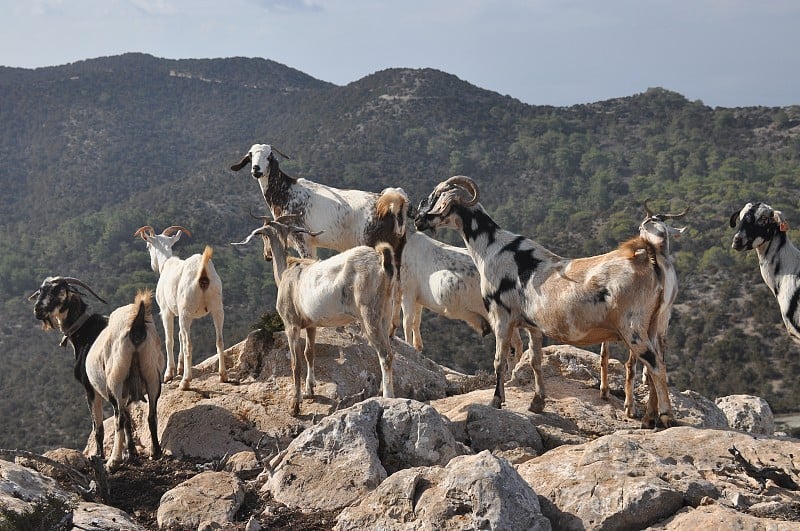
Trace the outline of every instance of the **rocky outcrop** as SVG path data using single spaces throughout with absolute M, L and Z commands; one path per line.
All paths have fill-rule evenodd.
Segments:
M 289 416 L 290 368 L 283 334 L 267 345 L 252 336 L 227 351 L 230 384 L 218 383 L 213 357 L 196 367 L 191 390 L 179 391 L 175 383 L 166 384 L 159 406 L 159 430 L 166 456 L 160 463 L 195 461 L 197 470 L 168 488 L 146 526 L 118 509 L 84 500 L 52 469 L 36 465 L 42 472 L 0 460 L 0 506 L 23 513 L 50 494 L 73 505 L 73 520 L 90 530 L 112 522 L 120 529 L 148 528 L 195 529 L 270 527 L 271 519 L 292 513 L 294 519 L 323 513 L 316 528 L 359 529 L 687 529 L 691 528 L 796 529 L 800 522 L 800 455 L 798 440 L 771 435 L 771 413 L 758 397 L 723 397 L 714 401 L 690 391 L 670 390 L 677 427 L 653 432 L 639 429 L 639 421 L 625 416 L 621 399 L 625 368 L 615 360 L 610 364 L 612 397 L 601 400 L 598 388 L 598 356 L 573 347 L 555 346 L 545 348 L 545 382 L 548 395 L 543 413 L 528 412 L 531 393 L 529 368 L 523 363 L 515 369 L 502 410 L 489 408 L 493 387 L 453 395 L 458 389 L 474 389 L 478 380 L 437 366 L 400 341 L 394 341 L 396 399 L 377 398 L 380 374 L 375 354 L 351 326 L 341 331 L 320 329 L 316 371 L 317 397 L 303 401 L 299 417 Z M 51 452 L 52 459 L 91 474 L 87 461 L 75 451 Z M 148 441 L 144 407 L 134 406 L 136 442 Z M 635 392 L 641 407 L 648 390 L 642 385 Z M 111 440 L 111 426 L 106 425 L 107 445 Z

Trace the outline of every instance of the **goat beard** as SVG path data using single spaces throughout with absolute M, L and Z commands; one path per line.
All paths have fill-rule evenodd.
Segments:
M 60 329 L 60 328 L 56 322 L 54 322 L 53 316 L 49 314 L 41 320 L 42 325 L 42 329 L 46 331 Z

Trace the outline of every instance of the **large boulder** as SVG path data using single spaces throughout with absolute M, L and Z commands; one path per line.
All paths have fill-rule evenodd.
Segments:
M 157 513 L 158 526 L 163 529 L 198 529 L 199 525 L 204 527 L 210 524 L 224 525 L 232 522 L 236 513 L 244 500 L 245 495 L 242 483 L 235 475 L 227 472 L 215 472 L 209 471 L 198 474 L 163 494 Z
M 393 474 L 359 504 L 345 509 L 340 513 L 335 529 L 339 531 L 353 531 L 367 529 L 427 530 L 500 529 L 551 530 L 550 522 L 542 515 L 536 494 L 505 459 L 494 457 L 488 450 L 475 455 L 467 455 L 454 458 L 445 467 L 422 467 L 403 470 Z
M 447 463 L 454 457 L 468 451 L 454 439 L 447 423 L 429 406 L 406 399 L 383 399 L 373 398 L 334 414 L 300 434 L 289 446 L 262 490 L 270 492 L 275 500 L 288 506 L 325 510 L 339 509 L 355 503 L 377 487 L 392 472 L 403 468 Z
M 757 438 L 741 432 L 687 427 L 677 427 L 657 432 L 638 430 L 622 430 L 581 445 L 559 447 L 517 466 L 519 473 L 540 496 L 543 512 L 557 529 L 621 529 L 642 528 L 673 516 L 684 504 L 696 507 L 711 500 L 745 510 L 764 502 L 779 501 L 784 505 L 800 502 L 800 492 L 768 482 L 764 491 L 756 479 L 747 475 L 734 461 L 729 449 L 736 447 L 751 463 L 766 463 L 783 471 L 797 482 L 796 465 L 797 441 L 774 438 Z
M 767 401 L 760 397 L 740 394 L 720 397 L 715 400 L 715 404 L 719 407 L 726 417 L 731 428 L 755 434 L 773 435 L 775 431 L 775 425 L 773 413 Z

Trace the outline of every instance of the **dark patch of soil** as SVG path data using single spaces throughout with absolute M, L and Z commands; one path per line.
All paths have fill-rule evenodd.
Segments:
M 164 493 L 203 471 L 198 462 L 172 459 L 166 456 L 156 461 L 137 457 L 125 463 L 119 470 L 108 476 L 110 498 L 107 504 L 125 511 L 138 523 L 148 529 L 157 530 L 158 526 L 156 517 L 161 498 Z M 228 529 L 243 531 L 250 518 L 254 517 L 263 528 L 273 531 L 329 531 L 335 524 L 339 511 L 303 511 L 287 508 L 267 498 L 255 487 L 246 489 L 244 501 L 236 515 L 234 525 Z M 264 515 L 264 510 L 269 506 L 270 510 Z

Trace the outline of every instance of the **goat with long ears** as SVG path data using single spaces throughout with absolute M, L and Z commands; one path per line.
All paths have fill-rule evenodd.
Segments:
M 135 230 L 134 237 L 140 237 L 146 242 L 151 260 L 151 268 L 160 275 L 156 288 L 156 299 L 159 306 L 165 335 L 167 363 L 163 381 L 170 381 L 176 374 L 174 355 L 174 318 L 178 316 L 180 349 L 177 371 L 184 373 L 179 388 L 188 390 L 192 377 L 192 345 L 190 332 L 192 321 L 210 313 L 213 321 L 216 334 L 216 349 L 219 365 L 219 377 L 221 382 L 227 382 L 224 353 L 223 336 L 224 313 L 222 297 L 222 284 L 211 260 L 214 251 L 207 245 L 202 254 L 195 254 L 184 260 L 173 255 L 172 248 L 184 233 L 191 236 L 190 232 L 182 226 L 174 225 L 167 228 L 160 234 L 156 234 L 152 226 L 146 225 Z
M 534 241 L 504 230 L 491 218 L 478 201 L 478 186 L 471 178 L 457 175 L 438 185 L 421 203 L 414 223 L 419 231 L 449 226 L 459 232 L 481 275 L 481 290 L 496 339 L 495 359 L 496 387 L 491 405 L 499 408 L 504 401 L 504 373 L 511 334 L 515 327 L 526 327 L 531 333 L 532 366 L 534 373 L 534 395 L 529 409 L 541 413 L 545 404 L 541 343 L 543 334 L 559 342 L 582 346 L 621 340 L 646 368 L 651 393 L 641 426 L 670 425 L 672 416 L 666 371 L 656 325 L 664 291 L 663 276 L 653 263 L 658 261 L 654 245 L 641 236 L 622 243 L 618 249 L 604 255 L 575 259 L 562 258 Z

